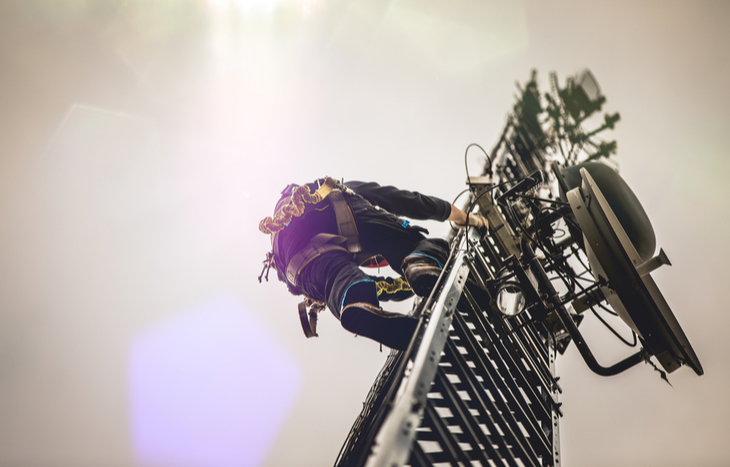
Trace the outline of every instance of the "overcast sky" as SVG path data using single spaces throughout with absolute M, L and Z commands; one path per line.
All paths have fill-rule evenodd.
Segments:
M 730 349 L 727 286 L 730 150 L 726 129 L 730 124 L 730 3 L 722 1 L 582 1 L 245 0 L 1 1 L 0 11 L 0 465 L 44 467 L 83 466 L 331 466 L 386 356 L 374 342 L 351 336 L 331 315 L 321 316 L 318 339 L 304 338 L 296 313 L 296 299 L 274 278 L 260 285 L 256 279 L 269 244 L 256 225 L 271 212 L 283 186 L 323 176 L 378 181 L 452 200 L 464 187 L 464 150 L 470 142 L 493 147 L 514 101 L 515 82 L 525 82 L 536 68 L 543 91 L 548 89 L 548 72 L 556 71 L 560 81 L 586 67 L 593 71 L 608 101 L 603 111 L 622 114 L 615 132 L 621 174 L 639 197 L 673 266 L 652 273 L 704 365 L 704 377 L 685 367 L 670 375 L 671 387 L 645 364 L 609 379 L 591 374 L 573 346 L 558 361 L 564 416 L 560 423 L 563 466 L 718 466 L 730 464 Z M 581 327 L 600 362 L 607 365 L 630 354 L 589 316 Z M 484 160 L 472 152 L 469 170 L 479 171 Z M 428 222 L 432 235 L 446 235 L 446 226 Z

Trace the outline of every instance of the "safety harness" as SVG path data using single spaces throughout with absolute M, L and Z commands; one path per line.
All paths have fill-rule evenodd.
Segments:
M 313 237 L 309 244 L 291 258 L 286 268 L 286 279 L 297 288 L 299 275 L 305 266 L 315 258 L 326 252 L 337 250 L 348 252 L 353 255 L 357 255 L 362 252 L 357 227 L 350 207 L 345 198 L 341 189 L 333 188 L 329 194 L 329 201 L 334 210 L 338 231 L 338 235 L 322 233 Z
M 372 259 L 373 255 L 362 252 L 357 225 L 344 193 L 355 195 L 353 192 L 330 177 L 326 177 L 313 194 L 308 185 L 286 187 L 285 193 L 291 189 L 291 196 L 283 204 L 280 202 L 273 217 L 267 217 L 260 222 L 259 231 L 268 234 L 274 234 L 274 244 L 279 234 L 293 219 L 303 215 L 307 204 L 316 204 L 327 198 L 334 211 L 338 234 L 322 233 L 314 236 L 304 248 L 292 257 L 284 267 L 286 281 L 298 291 L 299 276 L 306 265 L 326 252 L 338 250 L 350 253 L 359 265 Z M 305 337 L 317 337 L 316 329 L 317 314 L 326 307 L 326 303 L 314 299 L 303 293 L 305 298 L 298 306 L 298 312 Z M 376 285 L 378 296 L 382 293 L 392 294 L 410 290 L 406 281 L 400 278 L 389 281 L 378 281 Z M 268 254 L 263 266 L 268 279 L 268 269 L 272 267 L 278 269 L 272 254 Z M 383 263 L 376 261 L 378 266 Z M 263 270 L 259 282 L 264 274 Z

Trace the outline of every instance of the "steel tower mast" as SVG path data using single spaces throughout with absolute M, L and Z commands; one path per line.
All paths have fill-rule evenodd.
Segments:
M 587 119 L 600 110 L 605 101 L 591 72 L 585 71 L 559 88 L 555 74 L 550 74 L 551 93 L 539 94 L 535 71 L 520 93 L 500 138 L 480 176 L 466 176 L 470 194 L 464 210 L 487 217 L 490 231 L 462 230 L 451 237 L 451 255 L 430 297 L 416 301 L 412 314 L 421 320 L 407 351 L 392 351 L 378 376 L 336 460 L 336 466 L 396 467 L 404 465 L 561 466 L 559 431 L 561 389 L 555 371 L 556 354 L 561 353 L 572 340 L 591 370 L 607 377 L 646 361 L 666 376 L 650 359 L 654 357 L 667 373 L 686 364 L 701 376 L 703 369 L 677 321 L 649 273 L 669 261 L 663 251 L 654 257 L 655 237 L 647 216 L 609 158 L 616 150 L 616 142 L 596 141 L 596 134 L 613 127 L 620 116 L 606 114 L 594 131 L 582 129 Z M 633 333 L 635 353 L 607 367 L 598 363 L 577 327 L 588 310 L 610 327 L 599 312 L 616 314 Z

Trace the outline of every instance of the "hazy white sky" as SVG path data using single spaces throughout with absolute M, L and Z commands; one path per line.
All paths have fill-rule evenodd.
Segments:
M 516 81 L 524 82 L 535 67 L 545 91 L 550 70 L 563 79 L 585 67 L 591 68 L 608 100 L 603 110 L 622 114 L 615 133 L 621 174 L 640 198 L 673 265 L 653 274 L 703 363 L 703 378 L 684 368 L 670 375 L 672 389 L 646 364 L 609 379 L 592 374 L 572 346 L 557 362 L 563 390 L 562 449 L 564 466 L 717 466 L 730 464 L 730 362 L 729 315 L 725 310 L 726 279 L 730 149 L 725 129 L 730 125 L 730 4 L 723 1 L 584 2 L 574 1 L 412 1 L 238 0 L 2 1 L 0 7 L 0 466 L 316 466 L 332 464 L 385 357 L 373 342 L 350 336 L 331 315 L 321 317 L 319 339 L 305 339 L 298 323 L 295 298 L 279 282 L 256 283 L 269 239 L 256 230 L 286 184 L 328 175 L 340 178 L 374 180 L 453 199 L 464 185 L 463 151 L 470 142 L 492 148 L 512 105 Z M 609 364 L 629 353 L 588 317 L 581 326 L 601 363 Z M 477 171 L 484 162 L 474 153 L 469 169 Z M 445 235 L 445 226 L 430 223 L 431 234 Z

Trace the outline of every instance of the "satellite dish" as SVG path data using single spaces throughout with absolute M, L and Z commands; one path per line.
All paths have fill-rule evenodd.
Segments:
M 657 257 L 648 259 L 642 257 L 619 220 L 619 210 L 616 214 L 587 168 L 583 167 L 578 170 L 582 181 L 581 185 L 567 192 L 567 197 L 574 215 L 583 232 L 585 247 L 590 266 L 596 277 L 606 278 L 608 285 L 604 289 L 604 295 L 619 315 L 641 338 L 646 350 L 655 356 L 664 369 L 671 373 L 684 364 L 690 366 L 699 376 L 704 373 L 698 358 L 682 329 L 650 274 L 659 265 L 669 263 L 662 250 Z M 633 194 L 626 184 L 631 196 L 619 194 L 618 199 L 629 200 L 629 208 L 635 208 Z M 643 211 L 639 203 L 638 208 Z
M 554 166 L 553 170 L 557 177 L 558 183 L 562 192 L 566 193 L 582 184 L 581 170 L 586 169 L 601 191 L 632 243 L 643 260 L 647 261 L 652 258 L 656 248 L 656 240 L 654 231 L 650 221 L 640 202 L 628 185 L 615 170 L 604 164 L 596 162 L 587 162 L 572 166 L 564 167 Z M 571 232 L 572 236 L 577 232 Z M 582 237 L 578 232 L 578 238 Z

